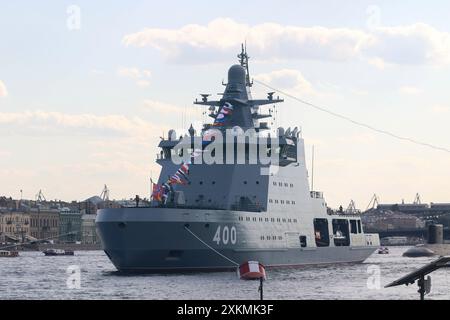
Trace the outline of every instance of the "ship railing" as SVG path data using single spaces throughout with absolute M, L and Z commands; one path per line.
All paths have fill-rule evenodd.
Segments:
M 362 211 L 360 210 L 336 210 L 329 208 L 327 208 L 327 214 L 331 216 L 360 216 L 362 215 Z

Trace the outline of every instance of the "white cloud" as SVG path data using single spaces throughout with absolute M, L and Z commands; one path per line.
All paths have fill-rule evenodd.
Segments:
M 450 106 L 438 105 L 434 106 L 431 109 L 433 113 L 440 114 L 445 114 L 450 113 Z
M 8 94 L 5 84 L 0 80 L 0 97 L 6 97 Z
M 138 80 L 137 82 L 136 80 L 136 85 L 140 87 L 148 87 L 150 84 L 151 83 L 147 80 Z
M 105 115 L 83 114 L 68 114 L 57 112 L 34 111 L 7 113 L 0 113 L 0 123 L 5 130 L 5 126 L 13 126 L 13 130 L 7 132 L 24 132 L 53 132 L 58 129 L 66 134 L 78 132 L 69 129 L 80 130 L 96 130 L 113 132 L 127 136 L 130 136 L 142 139 L 147 139 L 153 136 L 155 131 L 157 132 L 167 128 L 153 124 L 136 117 L 128 117 L 121 115 Z
M 376 66 L 383 69 L 386 64 L 421 64 L 444 65 L 450 64 L 450 33 L 440 31 L 428 25 L 421 23 L 405 26 L 375 28 L 371 31 L 345 28 L 307 27 L 289 26 L 272 23 L 267 23 L 251 26 L 237 22 L 229 18 L 218 18 L 211 21 L 206 25 L 191 24 L 175 29 L 147 28 L 141 31 L 126 35 L 123 39 L 124 46 L 151 47 L 162 52 L 169 61 L 180 63 L 200 63 L 229 60 L 236 52 L 242 42 L 247 41 L 251 55 L 261 60 L 288 59 L 310 59 L 340 61 L 344 60 L 363 59 Z
M 145 111 L 149 111 L 155 114 L 169 114 L 173 116 L 180 117 L 182 113 L 193 115 L 197 114 L 196 112 L 191 109 L 193 108 L 184 108 L 181 106 L 176 105 L 164 102 L 152 100 L 145 100 L 143 110 Z
M 311 83 L 305 79 L 300 71 L 291 69 L 281 69 L 269 73 L 259 74 L 254 77 L 256 79 L 263 82 L 275 87 L 295 92 L 299 94 L 310 94 L 314 93 Z
M 404 86 L 399 89 L 399 90 L 401 94 L 410 95 L 418 95 L 422 93 L 422 90 L 419 88 L 411 86 Z
M 117 74 L 122 77 L 128 78 L 134 80 L 138 86 L 142 87 L 146 87 L 150 85 L 150 83 L 148 79 L 151 77 L 151 71 L 147 70 L 141 70 L 137 68 L 133 67 L 119 67 L 117 70 Z
M 424 64 L 435 65 L 450 65 L 450 33 L 446 32 L 442 32 L 424 23 L 417 23 L 412 25 L 391 27 L 382 27 L 375 29 L 368 41 L 363 44 L 361 51 L 369 57 L 378 58 L 385 62 L 392 64 L 420 65 Z

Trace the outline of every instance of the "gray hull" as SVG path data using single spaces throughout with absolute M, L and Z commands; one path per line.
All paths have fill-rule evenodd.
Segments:
M 373 253 L 376 248 L 371 246 L 323 247 L 290 248 L 286 241 L 277 244 L 277 247 L 252 244 L 252 240 L 248 236 L 249 226 L 237 220 L 240 214 L 227 213 L 203 212 L 195 211 L 189 212 L 173 209 L 130 209 L 109 209 L 101 210 L 97 218 L 97 229 L 106 253 L 117 269 L 124 272 L 162 272 L 185 271 L 208 271 L 229 270 L 246 261 L 256 260 L 268 267 L 291 267 L 309 265 L 362 262 Z M 235 226 L 237 231 L 235 244 L 230 243 L 217 245 L 213 240 L 218 227 L 224 225 Z M 193 232 L 195 236 L 186 230 L 186 226 Z M 199 240 L 198 238 L 207 243 L 213 250 Z

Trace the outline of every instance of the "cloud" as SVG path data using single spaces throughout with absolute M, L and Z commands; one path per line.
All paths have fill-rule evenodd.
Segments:
M 0 80 L 0 97 L 6 97 L 8 94 L 5 84 Z
M 146 87 L 150 85 L 150 83 L 148 79 L 151 77 L 151 71 L 147 70 L 141 70 L 137 68 L 133 67 L 119 67 L 117 70 L 117 74 L 122 77 L 128 78 L 134 80 L 138 86 L 142 87 Z
M 347 59 L 351 57 L 356 57 L 358 53 L 357 47 L 359 42 L 367 36 L 362 31 L 346 29 L 330 29 L 319 27 L 307 28 L 284 26 L 273 23 L 266 23 L 253 26 L 242 24 L 228 18 L 219 18 L 212 21 L 205 26 L 194 24 L 186 25 L 178 29 L 168 29 L 148 28 L 136 33 L 126 35 L 123 39 L 124 46 L 152 47 L 163 52 L 167 59 L 174 62 L 191 63 L 201 63 L 205 61 L 220 61 L 234 56 L 241 43 L 246 39 L 250 46 L 252 55 L 261 59 L 292 59 L 317 58 L 321 56 L 326 59 L 337 60 Z
M 432 112 L 438 114 L 445 114 L 450 113 L 450 107 L 448 106 L 440 105 L 436 105 L 431 108 Z
M 194 115 L 198 114 L 190 108 L 184 108 L 181 106 L 176 105 L 164 102 L 152 100 L 145 100 L 143 110 L 145 111 L 149 111 L 155 114 L 169 114 L 173 116 L 177 114 L 180 118 L 182 113 Z
M 254 78 L 260 81 L 268 84 L 272 86 L 301 94 L 310 94 L 314 93 L 311 83 L 305 79 L 300 71 L 291 69 L 281 69 L 269 73 L 259 74 L 254 76 Z
M 137 117 L 129 117 L 121 115 L 105 115 L 83 114 L 69 114 L 57 112 L 33 111 L 26 112 L 6 113 L 0 113 L 0 124 L 4 130 L 8 130 L 8 132 L 19 132 L 24 133 L 47 132 L 51 133 L 60 132 L 66 134 L 84 133 L 87 129 L 91 135 L 93 130 L 101 134 L 108 133 L 115 133 L 120 135 L 134 137 L 144 139 L 154 136 L 154 132 L 160 132 L 164 127 L 147 122 Z
M 440 31 L 424 23 L 416 23 L 416 24 L 405 26 L 385 27 L 381 27 L 374 30 L 369 40 L 362 45 L 361 52 L 365 55 L 374 59 L 378 58 L 385 62 L 392 64 L 407 65 L 450 65 L 450 33 Z
M 417 95 L 422 93 L 422 90 L 419 88 L 411 86 L 404 86 L 399 89 L 399 90 L 401 94 L 410 95 Z
M 251 55 L 260 60 L 290 60 L 305 59 L 343 61 L 362 59 L 379 68 L 384 68 L 386 64 L 397 64 L 402 65 L 415 64 L 450 65 L 450 33 L 440 31 L 424 23 L 419 23 L 407 26 L 383 27 L 367 30 L 344 28 L 308 27 L 289 26 L 272 23 L 265 23 L 252 26 L 245 24 L 239 23 L 229 18 L 218 18 L 211 21 L 206 25 L 189 24 L 176 29 L 148 28 L 141 31 L 124 36 L 122 41 L 125 46 L 150 47 L 161 51 L 168 61 L 178 63 L 191 63 L 196 64 L 223 61 L 227 61 L 234 55 L 242 42 L 247 41 Z

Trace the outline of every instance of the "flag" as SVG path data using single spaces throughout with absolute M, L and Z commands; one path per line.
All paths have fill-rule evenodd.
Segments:
M 169 180 L 171 184 L 185 184 L 182 180 L 178 174 L 175 174 L 171 176 Z
M 152 197 L 154 201 L 156 201 L 161 202 L 162 200 L 163 192 L 163 188 L 158 184 L 154 184 L 152 190 Z
M 212 126 L 217 127 L 224 126 L 226 121 L 228 121 L 231 115 L 233 110 L 233 106 L 229 103 L 225 103 L 225 104 L 217 115 L 213 124 L 212 125 Z

